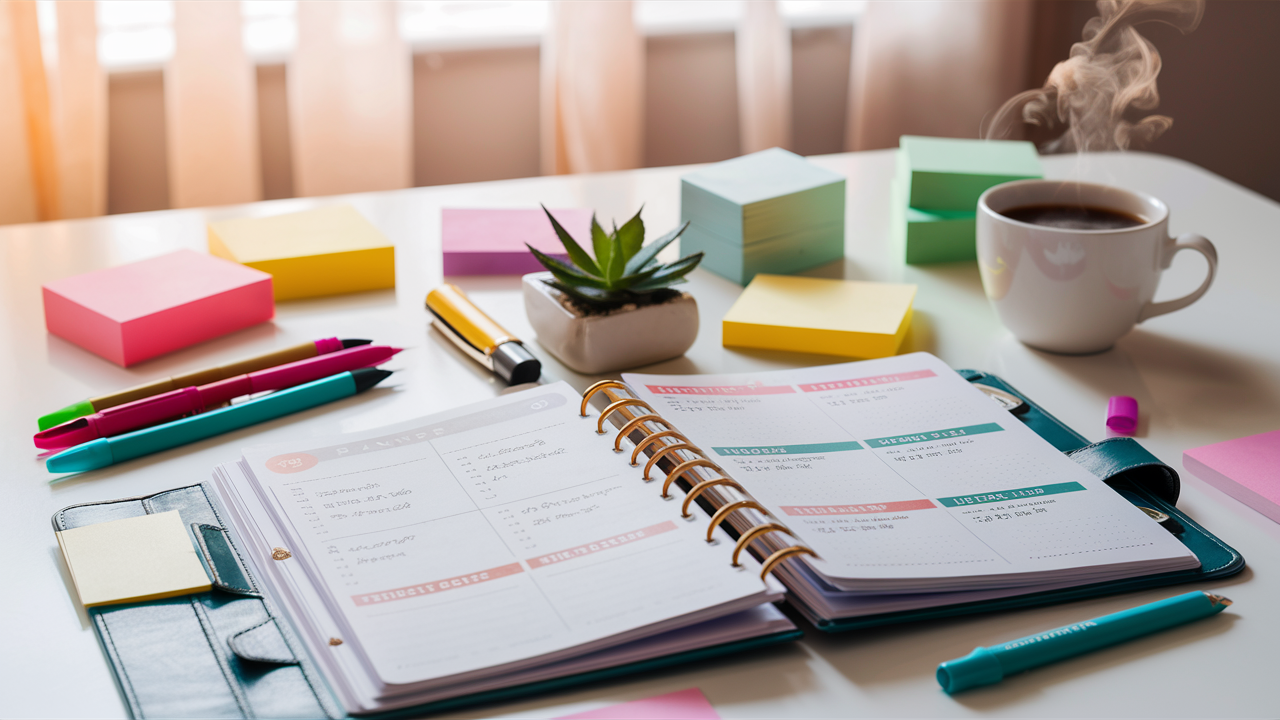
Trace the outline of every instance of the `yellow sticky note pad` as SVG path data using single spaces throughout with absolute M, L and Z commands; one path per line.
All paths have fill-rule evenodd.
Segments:
M 395 287 L 395 256 L 393 244 L 351 206 L 341 205 L 269 217 L 236 219 L 210 223 L 208 227 L 208 246 L 211 254 L 269 273 L 273 276 L 274 297 L 277 301 Z
M 211 582 L 177 511 L 170 511 L 74 528 L 56 533 L 58 540 L 78 594 L 85 607 L 159 599 L 205 591 L 211 589 Z
M 723 318 L 723 346 L 782 350 L 863 358 L 875 358 L 895 355 L 910 324 L 916 285 L 905 284 L 836 280 L 790 276 L 758 274 Z

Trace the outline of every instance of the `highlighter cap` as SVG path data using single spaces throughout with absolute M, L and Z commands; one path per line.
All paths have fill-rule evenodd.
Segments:
M 83 472 L 96 469 L 110 465 L 114 462 L 113 452 L 109 443 L 106 439 L 101 438 L 85 443 L 63 451 L 51 457 L 46 460 L 46 469 L 51 473 Z
M 537 382 L 541 373 L 540 361 L 536 358 L 518 341 L 510 341 L 499 344 L 490 355 L 494 372 L 504 379 L 509 385 L 517 385 L 527 383 Z
M 83 416 L 93 414 L 96 410 L 90 401 L 86 400 L 48 414 L 38 419 L 38 427 L 42 431 Z
M 1138 403 L 1135 398 L 1128 396 L 1112 396 L 1109 401 L 1106 424 L 1108 428 L 1117 433 L 1131 435 L 1137 430 L 1139 415 Z
M 998 659 L 985 648 L 978 647 L 968 656 L 942 663 L 937 670 L 936 677 L 942 688 L 949 694 L 984 685 L 996 683 L 1003 679 L 1004 671 Z

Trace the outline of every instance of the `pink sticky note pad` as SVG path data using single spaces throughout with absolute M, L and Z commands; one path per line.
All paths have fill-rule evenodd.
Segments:
M 698 687 L 690 689 L 614 705 L 599 709 L 560 717 L 556 720 L 718 720 L 720 717 Z
M 54 281 L 43 285 L 44 312 L 48 331 L 120 365 L 129 366 L 138 362 L 272 319 L 274 312 L 271 275 L 242 265 L 189 250 L 181 250 L 158 257 Z
M 1280 430 L 1223 442 L 1184 451 L 1183 462 L 1185 469 L 1197 477 L 1251 507 L 1276 522 L 1280 522 Z
M 543 209 L 461 209 L 447 208 L 442 210 L 443 275 L 502 275 L 538 272 L 544 269 L 526 247 L 527 243 L 542 252 L 562 260 L 567 260 L 567 255 Z M 591 246 L 590 231 L 591 210 L 585 209 L 551 209 L 551 213 L 578 243 L 587 249 Z

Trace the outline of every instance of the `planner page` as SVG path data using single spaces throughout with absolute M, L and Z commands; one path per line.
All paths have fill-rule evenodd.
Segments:
M 287 544 L 288 562 L 300 563 L 334 619 L 341 644 L 356 652 L 381 696 L 391 696 L 442 683 L 452 684 L 591 651 L 753 607 L 778 597 L 780 588 L 762 583 L 757 569 L 731 567 L 725 542 L 710 546 L 702 536 L 706 523 L 686 520 L 612 448 L 612 434 L 596 434 L 597 411 L 578 416 L 579 395 L 560 382 L 377 431 L 248 450 L 240 466 Z
M 759 374 L 679 376 L 624 374 L 628 386 L 706 452 L 822 557 L 809 563 L 838 589 L 899 592 L 1027 585 L 1055 580 L 1134 575 L 1199 566 L 1194 554 L 1145 515 L 932 355 L 917 353 L 891 358 Z

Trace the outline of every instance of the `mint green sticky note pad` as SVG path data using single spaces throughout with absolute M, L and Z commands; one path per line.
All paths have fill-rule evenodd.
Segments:
M 1043 177 L 1038 154 L 1033 143 L 1021 141 L 956 139 L 903 135 L 900 139 L 899 176 L 907 182 L 907 206 L 926 211 L 954 211 L 975 212 L 979 195 L 992 186 L 1009 181 Z
M 892 189 L 892 214 L 893 234 L 903 251 L 906 264 L 920 264 L 976 260 L 976 213 L 963 211 L 926 211 L 906 206 L 904 184 L 895 180 Z

